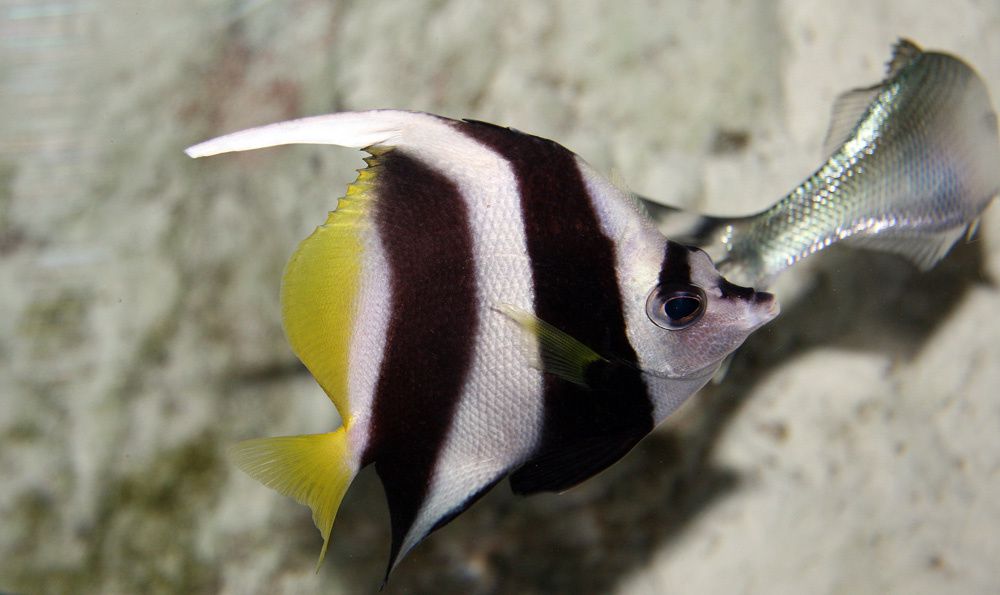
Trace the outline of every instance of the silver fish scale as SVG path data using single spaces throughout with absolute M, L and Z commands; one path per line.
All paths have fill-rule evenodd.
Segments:
M 922 266 L 929 267 L 943 255 L 963 230 L 980 215 L 1000 187 L 1000 154 L 995 117 L 986 88 L 976 73 L 959 59 L 944 54 L 919 52 L 913 45 L 914 55 L 878 87 L 850 92 L 845 98 L 874 94 L 847 134 L 836 129 L 837 113 L 829 141 L 843 140 L 820 169 L 764 213 L 725 226 L 722 241 L 728 253 L 720 268 L 733 282 L 756 286 L 769 284 L 777 274 L 800 260 L 842 240 L 859 241 L 881 249 L 905 254 Z

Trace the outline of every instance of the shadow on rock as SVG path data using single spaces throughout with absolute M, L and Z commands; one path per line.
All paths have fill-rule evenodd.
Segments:
M 943 324 L 973 286 L 979 284 L 994 285 L 986 272 L 981 241 L 960 244 L 932 270 L 923 273 L 896 256 L 875 252 L 834 248 L 819 263 L 811 288 L 795 302 L 784 307 L 781 318 L 782 336 L 790 344 L 782 346 L 785 353 L 803 352 L 813 347 L 830 346 L 862 351 L 878 352 L 907 360 L 916 355 L 930 336 Z

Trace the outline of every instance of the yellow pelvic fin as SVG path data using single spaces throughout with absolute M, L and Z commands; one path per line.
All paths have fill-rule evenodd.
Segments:
M 324 540 L 317 564 L 317 572 L 325 556 L 334 519 L 341 502 L 357 470 L 351 466 L 345 427 L 334 432 L 321 434 L 266 438 L 243 441 L 233 446 L 230 452 L 232 458 L 238 467 L 252 477 L 267 486 L 311 508 L 314 522 Z
M 310 371 L 334 403 L 346 425 L 351 417 L 347 393 L 348 356 L 363 256 L 362 240 L 374 173 L 371 167 L 360 171 L 357 180 L 349 186 L 345 197 L 340 199 L 336 210 L 330 213 L 326 222 L 301 243 L 286 265 L 281 292 L 283 322 L 287 337 L 293 350 Z
M 509 305 L 500 305 L 497 310 L 517 323 L 524 331 L 537 340 L 541 366 L 543 370 L 573 383 L 586 386 L 586 370 L 592 364 L 607 360 L 575 338 L 528 312 Z

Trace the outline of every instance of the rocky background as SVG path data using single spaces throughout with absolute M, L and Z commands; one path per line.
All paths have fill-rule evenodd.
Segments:
M 543 2 L 244 0 L 0 0 L 0 529 L 0 593 L 365 593 L 378 588 L 388 547 L 388 519 L 378 480 L 368 471 L 357 479 L 340 512 L 325 565 L 313 573 L 321 541 L 306 510 L 239 473 L 224 458 L 225 445 L 246 437 L 326 431 L 337 425 L 335 410 L 286 347 L 279 321 L 278 285 L 284 260 L 333 205 L 361 161 L 358 152 L 323 147 L 291 147 L 192 162 L 181 149 L 205 138 L 246 126 L 338 110 L 395 107 L 489 120 L 558 140 L 607 172 L 616 168 L 637 192 L 713 212 L 749 212 L 771 203 L 816 167 L 830 107 L 837 92 L 877 81 L 897 35 L 963 56 L 1000 95 L 1000 6 L 991 1 L 920 2 L 862 1 Z M 386 593 L 996 593 L 1000 584 L 1000 207 L 993 205 L 975 238 L 927 275 L 892 257 L 834 249 L 788 276 L 782 318 L 748 342 L 721 385 L 710 387 L 614 468 L 567 494 L 516 499 L 504 485 L 416 550 L 395 573 Z

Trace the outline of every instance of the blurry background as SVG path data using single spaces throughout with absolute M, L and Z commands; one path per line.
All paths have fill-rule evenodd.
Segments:
M 544 2 L 241 0 L 0 0 L 0 593 L 356 593 L 377 589 L 388 549 L 388 520 L 380 486 L 370 470 L 356 480 L 337 518 L 329 554 L 318 576 L 312 570 L 321 543 L 307 509 L 255 483 L 224 460 L 225 445 L 246 437 L 328 431 L 338 423 L 333 407 L 287 348 L 279 322 L 278 286 L 283 264 L 299 240 L 322 222 L 360 163 L 360 153 L 326 147 L 289 147 L 192 162 L 181 149 L 210 136 L 271 121 L 340 110 L 397 107 L 493 121 L 560 141 L 606 172 L 617 168 L 635 191 L 710 212 L 748 213 L 774 201 L 814 169 L 835 94 L 878 81 L 897 35 L 961 55 L 1000 93 L 1000 6 L 991 0 L 940 2 L 855 1 Z M 386 593 L 995 593 L 1000 586 L 1000 292 L 1000 208 L 991 207 L 977 235 L 927 275 L 892 257 L 836 249 L 794 272 L 782 318 L 752 338 L 720 386 L 710 387 L 614 468 L 565 495 L 515 499 L 504 485 L 419 547 L 394 574 Z

